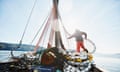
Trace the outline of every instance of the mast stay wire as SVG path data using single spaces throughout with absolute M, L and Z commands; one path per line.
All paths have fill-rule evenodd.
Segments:
M 42 29 L 46 21 L 47 21 L 50 14 L 50 12 L 47 17 L 45 19 L 42 24 L 38 30 L 30 43 L 31 44 L 32 44 L 38 35 L 39 33 Z
M 34 9 L 37 2 L 37 0 L 35 0 L 32 8 L 29 16 L 24 30 L 23 33 L 22 37 L 21 38 L 20 42 L 22 45 L 22 41 L 26 32 L 27 28 L 29 23 Z
M 36 45 L 35 44 L 34 52 L 36 52 L 39 47 L 39 43 L 40 44 L 44 34 L 46 29 L 49 24 L 48 21 L 49 23 L 51 16 L 52 18 L 51 14 L 53 13 L 50 13 L 50 16 L 48 18 L 47 23 L 46 23 L 44 28 L 41 34 L 41 36 L 40 36 L 38 41 Z
M 42 41 L 44 41 L 42 43 L 43 46 L 45 44 L 45 40 L 47 38 L 47 33 L 48 33 L 49 28 L 50 24 L 49 23 L 45 30 L 44 37 Z M 49 41 L 49 40 L 48 41 Z M 46 44 L 47 45 L 47 44 Z M 44 47 L 44 46 L 43 47 Z
M 58 14 L 59 16 L 60 21 L 65 33 L 65 37 L 68 38 L 66 37 L 71 35 L 66 29 L 63 24 L 63 23 L 60 13 Z M 69 40 L 66 39 L 68 46 L 69 48 L 70 45 Z
M 66 29 L 63 24 L 63 23 L 60 13 L 59 14 L 59 18 L 63 27 L 64 31 L 69 35 L 71 35 Z
M 45 22 L 46 25 L 43 36 L 44 37 L 41 43 L 43 46 L 45 42 L 45 38 L 47 38 L 47 35 L 49 28 L 52 15 L 52 10 L 49 16 L 48 14 L 48 19 L 46 23 Z M 50 36 L 50 35 L 49 34 L 49 36 Z M 48 36 L 48 38 L 49 38 L 49 37 Z M 49 40 L 48 39 L 48 41 L 49 41 Z
M 21 38 L 17 47 L 15 48 L 12 48 L 11 51 L 11 56 L 14 57 L 13 50 L 17 49 L 16 48 L 20 48 L 20 47 L 22 43 L 22 41 L 26 32 L 27 28 L 29 23 L 34 9 L 37 2 L 37 0 L 34 0 L 33 6 L 31 10 L 26 24 Z

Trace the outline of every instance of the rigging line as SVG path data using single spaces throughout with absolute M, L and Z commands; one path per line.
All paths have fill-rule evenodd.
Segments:
M 63 27 L 64 31 L 69 35 L 71 35 L 66 29 L 63 24 L 62 19 L 60 15 L 60 13 L 58 14 L 59 16 L 59 18 Z
M 39 45 L 43 37 L 45 32 L 48 25 L 48 23 L 47 23 L 44 28 L 42 33 L 34 49 L 35 53 L 39 47 Z
M 96 51 L 96 47 L 95 43 L 91 40 L 89 39 L 85 39 L 88 41 L 94 46 L 94 50 L 90 53 L 94 53 Z
M 67 38 L 67 35 L 71 35 L 66 29 L 63 24 L 63 23 L 60 13 L 58 14 L 59 16 L 59 18 L 61 22 L 61 24 L 63 28 L 66 38 Z M 70 44 L 69 41 L 66 39 L 68 46 L 69 48 Z
M 48 18 L 50 14 L 50 12 L 43 22 L 41 26 L 38 30 L 34 37 L 30 43 L 31 45 L 33 43 L 36 38 L 43 27 Z
M 52 16 L 51 17 L 52 13 L 51 13 L 46 24 L 40 37 L 34 49 L 34 52 L 36 52 L 39 47 L 39 45 L 43 36 L 45 32 L 45 30 L 47 26 L 49 23 L 48 22 Z
M 92 52 L 89 52 L 93 54 L 94 52 L 95 54 L 96 49 L 96 45 L 95 44 L 92 40 L 83 38 L 85 39 L 85 40 L 92 44 L 94 48 Z
M 23 38 L 25 34 L 29 23 L 34 9 L 37 2 L 37 0 L 35 0 L 32 8 L 29 16 L 24 30 L 23 33 L 23 34 L 20 41 L 22 43 Z
M 50 17 L 49 17 L 47 22 L 46 23 L 47 27 L 46 25 L 44 33 L 43 35 L 44 37 L 42 41 L 42 45 L 46 44 L 45 43 L 45 39 L 47 36 L 47 32 L 48 34 L 49 27 L 51 23 L 50 24 L 51 19 L 52 13 L 51 13 Z
M 15 48 L 14 49 L 19 48 L 20 48 L 20 47 L 22 43 L 23 38 L 25 34 L 27 28 L 32 14 L 33 12 L 33 10 L 36 4 L 37 0 L 35 0 L 32 8 L 29 16 L 27 22 L 25 26 L 25 28 L 23 32 L 22 36 L 17 47 Z M 13 47 L 11 50 L 11 56 L 14 57 L 13 50 Z
M 43 46 L 45 43 L 45 39 L 47 36 L 47 35 L 49 28 L 50 24 L 47 25 L 49 26 L 47 26 L 45 31 L 44 34 L 44 38 L 42 44 Z
M 50 34 L 48 44 L 50 44 L 52 47 L 53 42 L 52 44 L 54 33 L 54 31 L 51 27 Z

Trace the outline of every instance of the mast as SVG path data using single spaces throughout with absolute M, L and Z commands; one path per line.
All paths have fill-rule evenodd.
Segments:
M 58 4 L 59 0 L 53 0 L 53 10 L 54 16 L 54 20 L 57 19 L 58 19 Z
M 54 15 L 53 19 L 55 26 L 55 47 L 58 48 L 63 48 L 64 50 L 64 45 L 63 45 L 60 32 L 58 18 L 59 20 L 59 16 L 58 7 L 59 0 L 53 0 L 53 17 Z

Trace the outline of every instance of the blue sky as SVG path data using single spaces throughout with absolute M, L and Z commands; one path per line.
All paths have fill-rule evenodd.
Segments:
M 88 33 L 88 38 L 89 38 L 95 42 L 97 48 L 97 52 L 110 53 L 115 53 L 119 52 L 120 53 L 120 30 L 120 0 L 60 0 L 59 6 L 60 12 L 63 22 L 65 26 L 69 31 L 71 33 L 73 33 L 75 28 L 79 29 Z M 0 40 L 1 42 L 5 42 L 18 43 L 21 37 L 31 9 L 33 5 L 34 0 L 0 0 Z M 43 22 L 45 18 L 48 14 L 50 11 L 52 4 L 52 0 L 37 0 L 37 2 L 32 15 L 27 31 L 23 40 L 23 43 L 29 44 L 35 33 L 39 27 Z

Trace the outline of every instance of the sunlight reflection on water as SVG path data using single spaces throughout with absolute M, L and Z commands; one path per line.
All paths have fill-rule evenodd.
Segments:
M 120 72 L 120 67 L 119 69 L 120 65 L 120 59 L 119 58 L 109 57 L 96 57 L 95 55 L 94 60 L 95 62 L 97 66 L 98 66 L 109 71 L 110 72 Z

